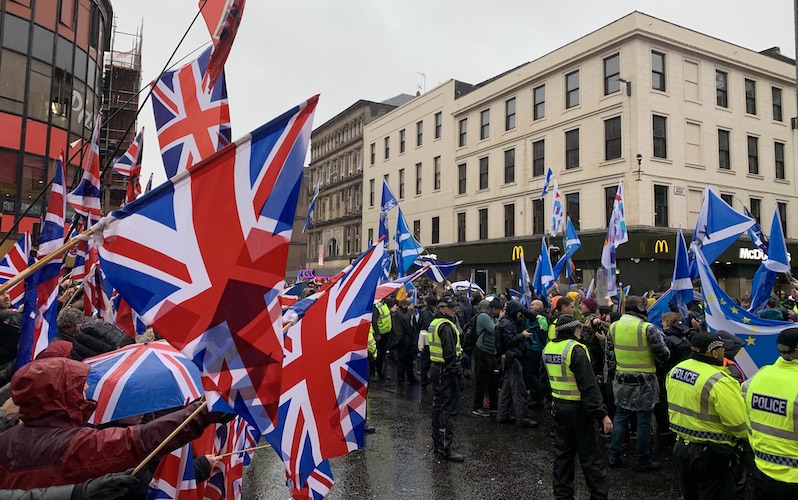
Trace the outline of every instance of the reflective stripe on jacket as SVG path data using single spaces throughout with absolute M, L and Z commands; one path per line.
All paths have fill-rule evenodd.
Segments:
M 450 320 L 443 318 L 434 318 L 430 324 L 430 328 L 428 333 L 430 352 L 430 358 L 432 362 L 444 363 L 445 361 L 443 357 L 443 347 L 439 332 L 439 329 L 442 324 L 448 324 L 451 328 L 454 334 L 456 345 L 455 349 L 457 357 L 461 356 L 462 352 L 458 330 L 455 324 Z
M 573 349 L 578 346 L 584 349 L 589 361 L 590 357 L 583 344 L 577 341 L 572 339 L 570 340 L 555 340 L 547 343 L 543 350 L 542 354 L 552 391 L 552 396 L 560 399 L 572 401 L 581 401 L 581 393 L 578 387 L 576 377 L 570 367 Z

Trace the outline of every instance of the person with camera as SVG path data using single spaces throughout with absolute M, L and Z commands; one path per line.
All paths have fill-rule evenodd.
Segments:
M 527 310 L 517 301 L 509 301 L 506 306 L 504 313 L 496 327 L 497 351 L 502 357 L 503 369 L 504 376 L 500 393 L 497 412 L 497 422 L 502 423 L 510 423 L 511 406 L 515 409 L 516 426 L 533 428 L 538 426 L 538 422 L 533 420 L 529 416 L 526 387 L 524 379 L 522 362 L 524 358 L 523 343 L 531 337 L 531 333 L 523 328 L 526 319 L 535 320 L 536 314 Z

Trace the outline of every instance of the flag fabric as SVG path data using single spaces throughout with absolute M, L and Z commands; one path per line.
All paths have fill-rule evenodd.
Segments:
M 213 409 L 234 409 L 262 433 L 270 431 L 277 413 L 282 358 L 280 293 L 282 288 L 305 157 L 312 128 L 312 118 L 318 99 L 317 95 L 261 127 L 202 162 L 177 175 L 127 206 L 110 214 L 92 229 L 103 238 L 100 253 L 102 270 L 119 294 L 163 337 L 201 367 L 206 395 Z
M 571 274 L 571 258 L 576 251 L 581 247 L 581 242 L 571 221 L 570 217 L 568 217 L 566 222 L 565 245 L 565 252 L 555 265 L 553 269 L 555 279 L 558 279 L 564 267 L 566 270 L 566 274 L 569 278 Z
M 403 276 L 408 272 L 410 267 L 417 258 L 425 251 L 423 247 L 414 237 L 409 228 L 400 208 L 397 217 L 397 222 L 395 238 L 396 238 L 396 248 L 395 252 L 398 276 Z
M 723 252 L 737 240 L 742 233 L 747 231 L 756 221 L 752 218 L 739 213 L 726 203 L 711 187 L 707 186 L 693 236 L 693 241 L 700 248 L 707 261 L 712 262 L 718 259 Z M 691 277 L 695 278 L 698 272 L 693 265 L 691 272 Z M 691 255 L 693 245 L 691 244 Z
M 240 500 L 243 486 L 243 468 L 251 462 L 254 451 L 248 451 L 233 454 L 220 459 L 212 468 L 203 493 L 203 500 Z M 260 437 L 255 428 L 251 426 L 242 417 L 237 417 L 226 424 L 217 424 L 214 436 L 213 454 L 218 455 L 223 455 L 252 448 L 256 446 Z
M 202 79 L 211 56 L 210 46 L 195 60 L 175 70 L 165 72 L 153 86 L 152 103 L 158 140 L 165 169 L 168 178 L 207 158 L 231 142 L 230 116 L 225 79 L 223 74 L 209 92 L 202 91 Z
M 31 244 L 30 233 L 23 233 L 15 244 L 3 258 L 0 262 L 0 286 L 16 276 L 27 268 Z M 17 308 L 22 304 L 24 298 L 25 286 L 24 280 L 9 288 L 8 292 L 11 301 L 12 307 Z
M 591 281 L 585 294 L 585 297 L 589 298 L 592 297 L 594 290 L 595 283 L 595 279 L 591 279 Z
M 605 245 L 602 252 L 602 266 L 606 268 L 607 296 L 613 296 L 618 293 L 616 275 L 616 250 L 614 246 L 610 244 L 608 245 L 605 239 Z M 604 265 L 608 261 L 608 267 Z
M 115 325 L 129 336 L 134 339 L 146 332 L 147 326 L 142 319 L 118 293 L 111 296 L 110 306 L 104 320 Z
M 553 271 L 550 259 L 548 246 L 544 238 L 541 240 L 540 267 L 540 278 L 541 294 L 545 296 L 548 291 L 556 281 Z
M 313 303 L 298 322 L 290 326 L 285 332 L 283 368 L 279 411 L 275 431 L 264 436 L 284 462 L 287 474 L 287 483 L 292 492 L 305 488 L 311 475 L 326 459 L 342 455 L 362 447 L 364 442 L 368 372 L 367 338 L 372 315 L 374 296 L 380 275 L 380 263 L 385 250 L 378 243 L 359 258 L 348 273 Z
M 303 292 L 308 285 L 309 281 L 305 281 L 296 284 L 284 290 L 280 296 L 281 305 L 283 308 L 288 307 L 294 304 L 298 301 L 299 297 Z
M 199 6 L 212 40 L 213 50 L 204 75 L 203 86 L 205 90 L 214 86 L 222 75 L 224 66 L 237 32 L 245 6 L 245 0 L 199 0 Z
M 693 285 L 690 276 L 690 268 L 686 245 L 681 227 L 680 226 L 677 236 L 675 252 L 676 252 L 672 280 L 671 290 L 674 303 L 681 314 L 686 319 L 688 313 L 687 306 L 693 299 Z
M 88 270 L 86 266 L 86 261 L 88 245 L 88 241 L 84 240 L 70 249 L 69 255 L 73 257 L 73 265 L 68 277 L 75 282 L 82 282 L 85 278 Z M 85 219 L 81 218 L 81 222 L 77 223 L 73 220 L 71 226 L 74 228 L 69 235 L 68 240 L 75 238 L 85 229 Z
M 102 115 L 98 114 L 96 119 L 91 141 L 88 151 L 84 157 L 82 166 L 83 170 L 83 176 L 76 189 L 67 195 L 67 200 L 76 212 L 84 217 L 96 220 L 100 217 L 101 213 L 100 192 L 100 163 L 99 136 L 102 119 Z
M 125 201 L 125 204 L 129 203 L 136 199 L 142 193 L 140 182 L 142 157 L 143 153 L 143 140 L 144 126 L 142 128 L 126 151 L 114 165 L 113 170 L 119 174 L 128 178 Z
M 754 224 L 747 230 L 749 237 L 754 245 L 756 246 L 766 254 L 768 253 L 768 239 L 762 230 L 761 226 L 757 223 L 755 218 L 745 206 L 743 206 L 744 215 L 755 221 Z
M 617 211 L 616 220 L 614 222 L 615 235 L 614 240 L 616 248 L 621 244 L 628 241 L 628 234 L 626 226 L 625 211 L 623 192 L 622 180 L 620 180 L 616 192 L 616 194 L 613 205 L 613 212 Z
M 198 495 L 196 479 L 193 462 L 194 456 L 190 443 L 161 458 L 158 466 L 147 489 L 146 500 L 170 499 L 175 500 L 196 500 Z
M 767 259 L 763 263 L 766 268 L 771 271 L 777 273 L 790 273 L 791 269 L 781 221 L 777 203 L 775 202 L 768 246 Z
M 530 287 L 530 278 L 527 266 L 522 253 L 519 257 L 519 262 L 520 268 L 518 286 L 521 293 L 521 302 L 526 308 L 530 308 L 532 299 L 532 295 Z
M 92 246 L 88 249 L 86 265 L 87 275 L 83 282 L 84 298 L 84 316 L 92 317 L 96 314 L 98 318 L 105 319 L 106 314 L 113 294 L 113 288 L 108 281 L 100 266 L 98 252 L 97 248 Z
M 304 224 L 302 229 L 302 233 L 305 233 L 307 229 L 311 223 L 315 208 L 315 204 L 319 194 L 320 182 L 316 185 L 313 197 L 310 203 L 308 208 L 308 212 L 305 224 Z
M 624 201 L 623 198 L 622 179 L 617 188 L 610 219 L 608 222 L 608 230 L 602 250 L 601 261 L 602 265 L 607 271 L 607 291 L 610 296 L 617 294 L 616 275 L 616 250 L 620 245 L 628 240 L 628 234 L 626 226 Z
M 792 322 L 777 321 L 760 318 L 754 314 L 738 306 L 718 284 L 706 258 L 698 245 L 693 242 L 692 247 L 705 301 L 705 321 L 713 331 L 724 330 L 736 335 L 744 342 L 744 346 L 735 357 L 736 362 L 748 379 L 761 367 L 773 363 L 780 356 L 776 346 L 776 336 L 783 330 L 792 326 Z
M 754 275 L 752 281 L 752 293 L 751 304 L 747 310 L 754 313 L 766 307 L 767 303 L 771 296 L 777 277 L 777 273 L 767 269 L 766 261 L 761 263 Z
M 32 281 L 36 284 L 36 305 L 33 310 L 26 308 L 20 328 L 20 337 L 16 363 L 17 369 L 31 361 L 55 338 L 58 332 L 57 326 L 59 283 L 63 262 L 63 255 L 59 255 L 34 273 L 35 277 Z M 37 258 L 42 258 L 63 245 L 66 204 L 64 181 L 64 158 L 62 150 L 57 162 L 46 214 L 42 226 L 37 254 Z
M 419 256 L 414 262 L 413 264 L 420 267 L 424 267 L 427 263 L 429 267 L 426 273 L 429 278 L 439 283 L 446 281 L 447 276 L 451 274 L 463 261 L 462 260 L 450 262 L 434 259 L 428 256 Z
M 550 230 L 550 235 L 555 236 L 559 233 L 564 221 L 564 210 L 562 198 L 556 179 L 552 181 L 552 190 L 554 195 L 552 209 L 552 220 Z
M 151 174 L 145 188 L 144 192 L 145 194 L 150 192 L 152 190 L 153 174 L 152 172 Z
M 672 289 L 669 289 L 664 293 L 648 308 L 647 313 L 648 321 L 662 330 L 662 317 L 665 313 L 670 312 L 670 305 L 673 295 Z
M 541 199 L 543 199 L 548 192 L 549 188 L 553 180 L 556 187 L 556 182 L 554 179 L 554 175 L 553 171 L 549 165 L 546 165 L 546 169 L 543 188 L 542 187 Z
M 384 178 L 382 193 L 380 209 L 380 223 L 378 235 L 380 237 L 385 237 L 384 244 L 387 249 L 389 235 L 388 231 L 387 214 L 391 209 L 399 205 L 386 180 Z
M 381 300 L 397 291 L 427 272 L 429 268 L 425 264 L 425 266 L 408 275 L 389 282 L 380 284 L 377 288 L 375 293 L 374 300 L 375 302 Z

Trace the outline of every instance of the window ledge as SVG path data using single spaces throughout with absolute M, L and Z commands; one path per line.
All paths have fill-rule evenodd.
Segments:
M 779 121 L 774 119 L 770 121 L 772 122 L 772 124 L 780 126 L 785 127 L 787 126 L 785 122 L 786 121 Z
M 599 163 L 599 167 L 603 167 L 612 165 L 625 163 L 626 160 L 622 157 L 618 158 L 615 158 L 607 160 L 605 160 Z
M 653 94 L 662 96 L 670 98 L 671 97 L 668 91 L 664 91 L 652 88 L 651 87 L 650 92 Z
M 504 189 L 504 188 L 515 187 L 517 184 L 516 180 L 512 182 L 510 182 L 502 184 L 501 188 Z
M 667 158 L 653 157 L 653 156 L 648 159 L 652 162 L 657 163 L 669 164 L 670 166 L 673 162 L 673 161 Z
M 716 104 L 715 107 L 715 109 L 719 111 L 723 111 L 728 113 L 732 113 L 733 112 L 729 106 L 723 107 L 725 106 L 720 106 Z
M 785 179 L 780 179 L 776 178 L 778 179 L 774 179 L 774 182 L 781 184 L 788 185 L 790 184 L 790 181 Z
M 749 173 L 745 176 L 748 178 L 762 180 L 764 180 L 764 176 L 760 174 L 755 174 Z
M 490 188 L 489 187 L 487 188 L 483 188 L 476 191 L 477 194 L 488 192 L 490 192 Z
M 583 167 L 579 166 L 580 167 L 567 168 L 558 172 L 561 174 L 565 174 L 575 172 L 579 172 L 583 171 Z
M 455 195 L 455 198 L 466 198 L 468 197 L 468 193 L 460 193 Z
M 685 163 L 685 166 L 689 168 L 704 170 L 706 170 L 706 166 L 704 165 L 697 164 L 693 163 Z
M 745 113 L 745 117 L 750 118 L 756 119 L 757 120 L 761 120 L 761 118 L 757 115 L 755 114 L 751 114 L 747 112 Z
M 718 167 L 717 172 L 726 175 L 736 175 L 736 171 L 735 171 L 731 169 L 725 169 L 719 168 Z

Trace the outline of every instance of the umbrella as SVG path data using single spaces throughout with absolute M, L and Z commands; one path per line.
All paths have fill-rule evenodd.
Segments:
M 193 401 L 204 394 L 199 370 L 193 362 L 165 341 L 158 341 L 150 343 L 133 344 L 111 352 L 83 360 L 92 367 L 87 380 L 87 397 L 96 400 L 98 404 L 96 411 L 90 418 L 89 423 L 96 425 L 128 417 L 185 405 L 187 401 Z

